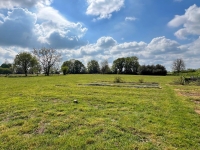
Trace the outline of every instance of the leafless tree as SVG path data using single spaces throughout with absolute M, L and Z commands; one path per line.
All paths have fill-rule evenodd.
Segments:
M 41 49 L 35 49 L 34 48 L 33 53 L 37 58 L 38 60 L 41 64 L 43 70 L 45 74 L 45 75 L 49 76 L 51 68 L 58 62 L 60 62 L 61 58 L 61 54 L 56 51 L 58 50 L 52 49 L 43 48 Z
M 175 72 L 179 73 L 184 70 L 185 70 L 185 65 L 184 61 L 180 58 L 175 60 L 174 59 L 172 66 L 172 70 Z

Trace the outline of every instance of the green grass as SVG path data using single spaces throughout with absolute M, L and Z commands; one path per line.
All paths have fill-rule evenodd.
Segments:
M 92 149 L 148 149 L 156 150 L 165 149 L 173 150 L 178 149 L 187 149 L 196 150 L 200 149 L 200 116 L 195 111 L 200 105 L 193 102 L 194 98 L 181 95 L 180 93 L 191 91 L 200 92 L 200 87 L 191 85 L 185 86 L 169 84 L 177 77 L 169 76 L 165 77 L 151 76 L 142 76 L 120 75 L 124 82 L 138 82 L 141 78 L 146 82 L 156 82 L 163 88 L 135 88 L 123 87 L 101 86 L 81 86 L 78 84 L 86 84 L 94 82 L 112 82 L 117 75 L 65 75 L 67 76 L 33 77 L 18 77 L 14 78 L 0 77 L 0 149 L 13 149 L 17 150 L 26 149 L 35 149 L 39 150 L 50 149 Z M 200 97 L 196 96 L 195 100 L 200 100 Z M 72 102 L 76 99 L 78 103 Z

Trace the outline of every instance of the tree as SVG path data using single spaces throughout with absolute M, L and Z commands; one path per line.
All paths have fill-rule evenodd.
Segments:
M 41 74 L 42 68 L 39 62 L 37 60 L 37 62 L 34 66 L 29 69 L 29 73 L 33 74 L 37 74 L 37 76 L 40 72 Z
M 12 72 L 13 71 L 9 68 L 4 68 L 0 67 L 0 74 L 11 74 Z
M 5 61 L 0 67 L 0 74 L 11 74 L 12 72 L 12 64 L 8 63 L 8 61 Z
M 166 75 L 167 73 L 167 71 L 164 66 L 163 66 L 159 64 L 155 65 L 157 66 L 153 65 L 143 65 L 138 68 L 138 73 L 141 75 Z
M 85 66 L 82 64 L 83 63 L 78 60 L 72 59 L 71 60 L 63 62 L 63 65 L 62 63 L 61 70 L 63 66 L 64 68 L 65 66 L 69 68 L 68 69 L 67 73 L 76 74 L 85 73 L 86 71 L 86 70 Z
M 158 63 L 155 67 L 154 71 L 153 69 L 153 74 L 156 75 L 165 75 L 163 76 L 167 75 L 167 71 L 165 67 L 159 64 Z
M 12 64 L 11 64 L 7 62 L 6 62 L 2 64 L 1 67 L 2 68 L 11 68 Z
M 92 60 L 88 62 L 87 65 L 88 73 L 93 73 L 91 74 L 96 73 L 100 73 L 100 69 L 98 61 L 94 60 Z
M 108 64 L 108 61 L 107 60 L 103 60 L 101 63 L 101 69 L 100 69 L 102 74 L 110 73 L 111 72 L 110 68 Z
M 129 57 L 125 58 L 125 62 L 124 69 L 126 74 L 137 74 L 139 66 L 140 66 L 138 60 L 139 59 L 135 56 L 131 56 L 133 57 Z
M 61 66 L 61 69 L 63 73 L 63 75 L 66 75 L 69 69 L 67 66 L 63 66 L 62 68 Z
M 69 73 L 73 73 L 73 68 L 75 59 L 74 61 L 70 60 L 71 61 L 67 61 L 63 62 L 62 66 L 61 67 L 61 71 L 63 67 L 67 67 L 68 68 L 66 74 Z
M 114 60 L 112 68 L 112 71 L 115 73 L 122 73 L 124 69 L 125 63 L 125 58 L 119 58 L 115 60 Z
M 19 67 L 25 75 L 26 77 L 28 73 L 28 70 L 36 64 L 37 64 L 37 60 L 33 55 L 32 57 L 31 53 L 27 52 L 22 52 L 18 54 L 17 54 L 14 60 L 14 68 L 18 69 Z
M 45 75 L 49 76 L 51 68 L 58 62 L 60 62 L 61 58 L 61 54 L 59 53 L 54 49 L 51 49 L 43 48 L 41 49 L 35 49 L 34 48 L 33 53 L 37 58 L 40 63 L 45 74 Z
M 112 69 L 114 73 L 123 73 L 121 72 L 128 74 L 137 74 L 139 66 L 138 58 L 135 56 L 131 56 L 133 57 L 119 58 L 115 60 L 114 60 L 113 64 Z
M 86 72 L 86 69 L 82 62 L 78 61 L 80 60 L 75 60 L 74 64 L 73 68 L 74 67 L 73 69 L 75 74 L 84 73 Z
M 182 71 L 185 70 L 185 65 L 184 61 L 180 58 L 175 60 L 174 60 L 172 64 L 172 68 L 173 72 L 177 72 L 178 74 Z

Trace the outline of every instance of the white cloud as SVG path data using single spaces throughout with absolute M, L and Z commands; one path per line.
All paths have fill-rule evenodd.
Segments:
M 114 54 L 119 54 L 126 53 L 124 54 L 133 53 L 137 53 L 142 51 L 146 49 L 147 44 L 144 42 L 133 42 L 125 43 L 127 42 L 120 44 L 119 44 L 113 47 L 112 46 L 111 53 Z
M 97 40 L 97 45 L 100 47 L 104 48 L 108 48 L 113 46 L 117 44 L 117 42 L 111 37 L 101 37 L 101 38 Z
M 15 57 L 15 55 L 18 53 L 16 51 L 9 48 L 10 49 L 3 47 L 2 49 L 0 46 L 0 54 L 1 58 L 4 58 L 9 59 Z
M 51 21 L 58 24 L 63 25 L 68 25 L 71 23 L 59 13 L 58 10 L 56 10 L 53 8 L 49 6 L 40 6 L 42 7 L 38 7 L 38 10 L 37 15 L 38 19 L 42 20 L 43 21 Z
M 175 36 L 181 39 L 186 39 L 188 35 L 200 35 L 200 7 L 198 7 L 194 4 L 195 5 L 191 6 L 187 9 L 186 8 L 185 14 L 180 16 L 178 15 L 176 15 L 174 19 L 173 19 L 167 24 L 172 27 L 177 27 L 182 26 L 175 34 Z
M 26 7 L 30 7 L 40 4 L 46 5 L 50 5 L 51 4 L 53 0 L 1 0 L 0 3 L 0 9 L 2 8 L 9 9 L 13 9 L 15 7 L 24 7 L 22 8 Z
M 103 19 L 107 19 L 111 18 L 113 12 L 119 11 L 123 6 L 124 4 L 124 0 L 87 0 L 88 5 L 89 5 L 87 9 L 86 14 L 89 15 L 98 16 L 97 19 L 98 20 Z
M 134 21 L 138 19 L 134 17 L 133 17 L 127 17 L 126 16 L 125 21 Z
M 164 37 L 159 37 L 152 39 L 152 41 L 148 44 L 147 49 L 149 51 L 153 54 L 168 53 L 179 53 L 180 51 L 180 47 L 179 49 L 180 44 L 175 41 L 168 39 L 167 39 L 163 36 Z
M 84 46 L 79 49 L 81 56 L 85 55 L 89 56 L 96 55 L 102 53 L 103 49 L 102 49 L 95 44 L 89 44 L 85 46 Z
M 106 54 L 106 53 L 109 54 L 108 50 L 117 44 L 117 42 L 111 37 L 102 37 L 100 38 L 99 38 L 95 44 L 88 44 L 79 48 L 78 51 L 80 52 L 77 54 L 86 55 L 91 55 Z
M 200 54 L 199 47 L 200 49 L 200 36 L 198 39 L 191 43 L 183 46 L 182 48 L 184 48 L 186 50 L 187 56 L 199 58 Z
M 10 62 L 8 63 L 13 63 L 15 56 L 20 52 L 25 51 L 29 51 L 29 49 L 19 47 L 13 46 L 8 47 L 6 46 L 1 46 L 0 49 L 0 65 L 6 61 Z
M 74 23 L 69 21 L 61 15 L 58 11 L 51 7 L 43 4 L 37 7 L 37 12 L 31 12 L 27 9 L 19 8 L 14 8 L 7 12 L 7 17 L 0 13 L 0 44 L 6 46 L 11 46 L 32 47 L 30 48 L 45 46 L 55 48 L 73 48 L 78 46 L 85 45 L 86 42 L 82 38 L 85 34 L 87 32 L 87 28 L 83 27 L 81 23 Z
M 176 15 L 175 18 L 168 23 L 168 26 L 174 27 L 178 27 L 186 22 L 187 20 L 186 16 L 183 15 L 183 16 Z
M 61 15 L 58 11 L 53 8 L 48 6 L 49 7 L 43 7 L 39 8 L 37 15 L 39 21 L 43 22 L 42 24 L 38 25 L 37 24 L 37 28 L 36 32 L 37 32 L 39 36 L 38 40 L 51 46 L 51 47 L 62 48 L 72 48 L 85 44 L 85 42 L 81 39 L 85 34 L 87 32 L 87 28 L 83 27 L 81 23 L 74 23 L 69 21 Z

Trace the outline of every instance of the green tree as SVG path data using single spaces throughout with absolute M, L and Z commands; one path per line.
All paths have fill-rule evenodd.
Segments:
M 113 74 L 114 73 L 122 73 L 124 69 L 125 63 L 125 58 L 119 58 L 115 60 L 114 61 L 112 67 Z
M 21 68 L 21 69 L 25 75 L 26 77 L 28 73 L 28 71 L 29 69 L 37 64 L 37 60 L 33 55 L 32 57 L 31 53 L 27 52 L 22 52 L 18 54 L 17 54 L 14 60 L 14 67 L 17 68 Z
M 124 72 L 127 74 L 137 74 L 139 66 L 140 66 L 138 60 L 139 59 L 135 56 L 131 56 L 133 57 L 129 57 L 125 58 Z
M 45 74 L 45 75 L 49 76 L 51 68 L 58 62 L 60 62 L 61 58 L 61 54 L 56 51 L 55 49 L 51 49 L 43 48 L 41 49 L 35 49 L 34 48 L 33 53 L 37 58 L 40 63 Z
M 86 71 L 86 70 L 85 66 L 82 64 L 83 63 L 78 60 L 72 59 L 71 60 L 63 62 L 62 66 L 61 67 L 62 70 L 62 67 L 66 67 L 64 66 L 68 67 L 68 72 L 66 73 L 76 74 L 85 73 Z
M 7 64 L 6 62 L 2 64 L 1 67 L 2 68 L 11 68 L 12 64 L 8 63 Z
M 101 63 L 101 69 L 100 69 L 102 74 L 110 73 L 111 72 L 110 68 L 108 64 L 108 61 L 107 60 L 103 60 Z
M 63 75 L 66 75 L 69 69 L 67 66 L 62 66 L 61 69 L 63 73 Z
M 92 60 L 88 62 L 87 65 L 88 73 L 94 74 L 95 73 L 100 73 L 100 69 L 98 61 L 94 60 Z
M 74 65 L 74 72 L 75 74 L 84 73 L 86 72 L 86 69 L 82 62 L 78 61 L 80 60 L 75 60 Z
M 0 74 L 11 74 L 12 72 L 12 64 L 7 62 L 6 60 L 0 67 Z
M 0 67 L 0 74 L 11 74 L 12 72 L 10 68 L 4 68 Z
M 140 75 L 166 75 L 167 73 L 167 71 L 165 67 L 159 64 L 155 65 L 157 66 L 153 65 L 143 65 L 139 67 L 138 72 Z
M 71 61 L 67 61 L 63 62 L 63 63 L 61 67 L 61 71 L 63 67 L 67 67 L 68 69 L 66 73 L 66 74 L 69 73 L 73 73 L 73 68 L 75 59 L 74 61 L 70 60 Z
M 114 61 L 112 67 L 113 74 L 114 73 L 118 73 L 133 74 L 137 74 L 139 66 L 140 66 L 138 60 L 139 59 L 135 56 L 131 56 L 133 57 L 119 58 L 115 60 Z

